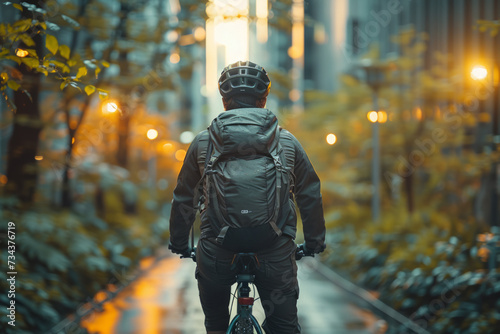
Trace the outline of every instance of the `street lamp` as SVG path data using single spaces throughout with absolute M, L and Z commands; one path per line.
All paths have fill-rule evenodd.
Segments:
M 487 145 L 492 151 L 497 151 L 500 140 L 500 112 L 494 100 L 499 96 L 498 88 L 498 68 L 493 59 L 487 61 L 487 67 L 483 65 L 476 65 L 470 70 L 470 78 L 478 83 L 475 92 L 480 101 L 481 106 L 489 106 L 490 110 L 480 110 L 485 117 L 481 118 L 478 126 L 481 126 L 478 132 L 491 134 L 492 142 Z M 488 179 L 486 184 L 491 185 L 490 216 L 491 226 L 498 224 L 500 214 L 499 210 L 500 188 L 500 165 L 493 159 Z M 481 146 L 485 142 L 478 137 L 477 142 L 477 151 L 481 150 Z
M 378 101 L 378 91 L 386 82 L 386 73 L 390 70 L 394 69 L 395 64 L 391 62 L 369 59 L 364 58 L 359 62 L 357 68 L 363 71 L 365 83 L 372 89 L 373 110 L 367 114 L 367 118 L 372 122 L 372 137 L 373 145 L 372 168 L 372 184 L 373 188 L 372 201 L 372 218 L 376 223 L 380 218 L 380 161 L 380 146 L 379 123 L 386 122 L 386 113 L 379 110 Z
M 376 122 L 381 123 L 385 123 L 387 120 L 388 119 L 387 114 L 385 111 L 371 111 L 367 113 L 367 118 L 370 122 L 374 123 Z
M 335 134 L 331 133 L 326 136 L 326 140 L 329 145 L 334 145 L 337 141 L 337 136 Z
M 153 140 L 157 138 L 158 136 L 158 131 L 155 129 L 149 129 L 147 132 L 147 138 L 152 141 Z
M 150 156 L 148 160 L 148 171 L 150 187 L 152 192 L 155 192 L 156 182 L 156 147 L 153 145 L 155 140 L 158 136 L 158 132 L 156 129 L 152 128 L 147 130 L 146 137 L 149 139 L 150 143 Z
M 371 111 L 367 113 L 367 119 L 372 123 L 376 123 L 378 120 L 378 115 L 377 111 Z

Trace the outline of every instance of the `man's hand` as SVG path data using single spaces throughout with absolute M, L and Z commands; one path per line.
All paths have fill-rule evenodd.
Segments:
M 299 247 L 302 251 L 303 250 L 305 256 L 313 256 L 313 258 L 315 254 L 318 254 L 324 251 L 326 247 L 326 244 L 324 244 L 318 249 L 314 249 L 307 247 L 306 243 L 303 243 L 299 245 Z
M 321 252 L 325 249 L 326 246 L 324 244 L 319 251 L 312 251 L 314 250 L 308 248 L 305 243 L 298 245 L 297 248 L 295 255 L 296 260 L 299 260 L 306 256 L 314 257 L 316 253 L 317 254 Z
M 183 257 L 191 257 L 191 249 L 188 247 L 187 247 L 184 249 L 178 249 L 174 247 L 170 244 L 169 243 L 168 247 L 172 252 L 173 253 L 182 255 L 180 256 Z

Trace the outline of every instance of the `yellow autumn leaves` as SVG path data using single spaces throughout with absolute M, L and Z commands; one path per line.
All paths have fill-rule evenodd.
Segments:
M 4 41 L 0 50 L 0 61 L 4 60 L 0 67 L 0 90 L 11 89 L 15 91 L 20 90 L 26 92 L 23 88 L 23 77 L 18 68 L 9 65 L 9 61 L 14 62 L 19 66 L 23 66 L 30 71 L 41 73 L 47 76 L 52 73 L 53 78 L 61 80 L 60 90 L 70 86 L 80 90 L 83 83 L 85 94 L 90 95 L 98 91 L 101 98 L 107 97 L 107 92 L 90 84 L 84 85 L 93 78 L 87 77 L 89 70 L 93 70 L 96 80 L 103 67 L 111 66 L 107 61 L 89 60 L 83 60 L 78 53 L 72 54 L 69 45 L 60 44 L 57 37 L 48 33 L 47 26 L 58 28 L 55 24 L 49 22 L 44 19 L 39 20 L 28 18 L 24 18 L 11 23 L 0 23 L 0 38 Z M 36 11 L 37 7 L 24 3 L 20 5 L 7 2 L 2 5 L 12 6 L 18 10 L 23 10 L 23 6 L 32 11 Z M 40 45 L 36 45 L 42 41 L 47 52 L 40 54 Z M 37 11 L 39 15 L 44 15 L 43 10 Z M 66 21 L 73 20 L 68 17 L 63 17 Z M 43 38 L 40 42 L 40 36 Z

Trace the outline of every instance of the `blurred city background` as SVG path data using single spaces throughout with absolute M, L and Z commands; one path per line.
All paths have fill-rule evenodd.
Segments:
M 178 173 L 191 140 L 223 109 L 216 81 L 224 66 L 238 60 L 250 60 L 266 68 L 273 84 L 266 106 L 278 116 L 281 125 L 300 139 L 322 181 L 328 247 L 319 262 L 339 278 L 371 293 L 371 311 L 389 324 L 388 333 L 498 333 L 500 329 L 500 196 L 500 73 L 500 1 L 494 0 L 91 0 L 41 0 L 0 4 L 0 91 L 0 147 L 1 291 L 12 291 L 7 272 L 15 272 L 15 327 L 8 325 L 11 296 L 2 292 L 0 322 L 7 333 L 59 333 L 84 332 L 81 326 L 98 330 L 84 318 L 99 309 L 158 260 L 170 255 L 163 250 L 168 241 L 170 204 Z M 339 309 L 317 308 L 317 318 L 328 318 Z M 8 248 L 8 239 L 12 240 L 15 231 L 15 248 Z M 191 318 L 202 326 L 203 318 L 198 315 Z M 146 284 L 138 293 L 151 292 Z M 117 319 L 106 318 L 108 328 Z M 134 333 L 161 333 L 137 329 Z M 178 262 L 166 266 L 175 271 Z

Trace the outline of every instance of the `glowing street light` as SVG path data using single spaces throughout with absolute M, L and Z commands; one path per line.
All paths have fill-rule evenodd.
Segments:
M 102 112 L 106 114 L 112 114 L 120 110 L 117 102 L 112 100 L 108 100 L 107 102 L 105 101 L 102 106 Z
M 388 117 L 386 112 L 384 111 L 378 111 L 377 115 L 377 119 L 379 123 L 383 123 L 387 122 Z
M 335 134 L 331 133 L 326 136 L 326 141 L 329 145 L 333 145 L 337 142 L 337 138 Z
M 158 130 L 151 128 L 146 133 L 147 138 L 150 140 L 149 149 L 150 150 L 148 162 L 148 168 L 149 184 L 151 192 L 156 196 L 156 162 L 157 164 L 156 148 L 153 144 L 153 142 L 158 136 Z
M 147 137 L 149 140 L 153 140 L 157 138 L 158 136 L 158 131 L 154 129 L 149 129 L 147 132 Z
M 488 72 L 486 68 L 484 66 L 480 65 L 475 65 L 471 71 L 471 78 L 474 80 L 484 80 L 487 76 Z
M 374 123 L 378 121 L 378 113 L 375 111 L 371 111 L 367 113 L 367 117 L 370 122 Z
M 370 122 L 374 123 L 378 122 L 379 123 L 383 123 L 387 122 L 388 118 L 387 113 L 384 111 L 371 111 L 367 113 L 367 118 Z
M 111 113 L 113 113 L 117 111 L 118 109 L 118 107 L 116 103 L 115 103 L 112 102 L 107 104 L 107 111 Z

